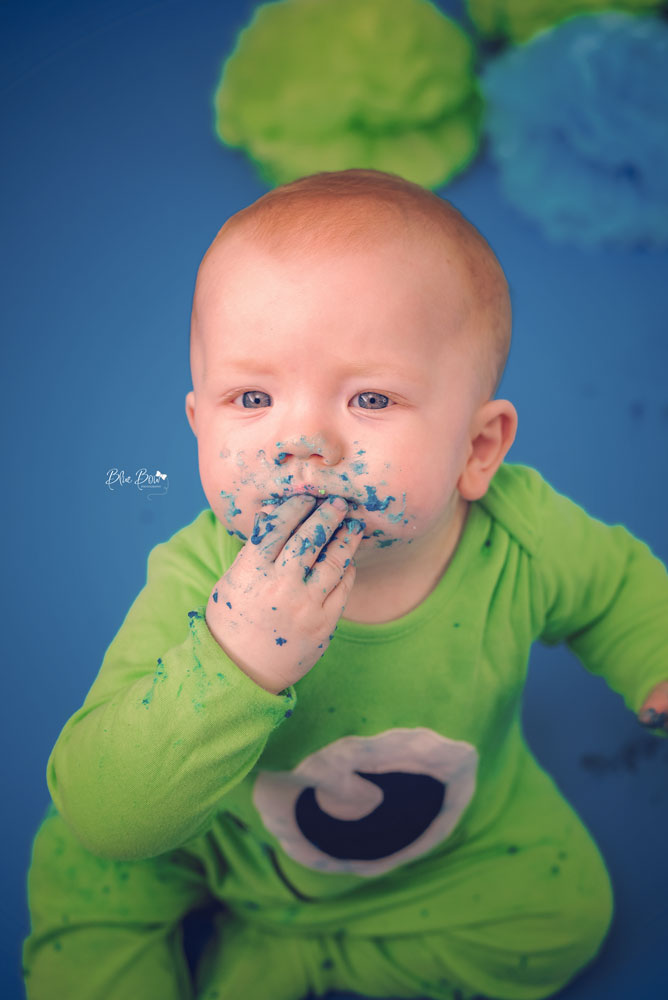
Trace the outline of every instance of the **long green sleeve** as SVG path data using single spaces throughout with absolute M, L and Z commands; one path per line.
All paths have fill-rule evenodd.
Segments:
M 227 657 L 206 626 L 204 611 L 211 588 L 222 572 L 221 526 L 212 531 L 213 513 L 206 510 L 190 525 L 150 552 L 146 583 L 106 653 L 98 676 L 81 709 L 70 718 L 61 733 L 48 762 L 47 781 L 54 803 L 82 844 L 98 856 L 124 859 L 152 857 L 184 844 L 209 826 L 227 792 L 245 776 L 259 758 L 273 730 L 290 715 L 295 702 L 294 689 L 274 696 L 257 685 Z
M 500 469 L 483 503 L 494 516 L 506 521 L 510 531 L 530 539 L 532 574 L 531 599 L 540 640 L 549 645 L 565 642 L 590 672 L 600 675 L 614 691 L 622 695 L 628 708 L 637 713 L 651 688 L 668 677 L 668 571 L 645 543 L 637 539 L 622 525 L 610 526 L 594 518 L 576 503 L 554 490 L 533 469 L 511 466 Z

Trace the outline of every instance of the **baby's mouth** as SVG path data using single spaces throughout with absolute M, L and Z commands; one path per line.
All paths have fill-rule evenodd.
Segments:
M 353 510 L 358 508 L 358 503 L 349 497 L 327 492 L 314 486 L 305 485 L 304 487 L 293 490 L 290 493 L 282 494 L 273 493 L 264 503 L 278 506 L 295 496 L 307 494 L 313 497 L 316 502 L 314 510 L 318 508 L 325 502 L 338 496 L 345 500 Z

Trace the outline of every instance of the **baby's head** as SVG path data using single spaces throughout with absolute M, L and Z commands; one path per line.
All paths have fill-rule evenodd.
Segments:
M 346 496 L 366 524 L 366 551 L 435 543 L 470 500 L 481 498 L 513 440 L 517 418 L 511 403 L 493 399 L 509 351 L 511 316 L 507 285 L 499 263 L 483 237 L 448 202 L 398 177 L 366 169 L 314 175 L 277 188 L 228 220 L 205 255 L 198 274 L 191 327 L 191 362 L 194 391 L 186 396 L 187 417 L 197 438 L 202 485 L 213 511 L 231 532 L 248 537 L 258 509 L 298 492 Z

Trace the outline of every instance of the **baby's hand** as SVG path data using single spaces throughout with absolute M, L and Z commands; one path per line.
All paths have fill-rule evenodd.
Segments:
M 645 726 L 652 729 L 662 729 L 668 733 L 668 681 L 664 681 L 655 686 L 646 699 L 638 714 L 638 720 Z
M 209 629 L 228 656 L 249 676 L 266 690 L 277 693 L 306 674 L 325 651 L 343 611 L 355 577 L 353 557 L 361 539 L 363 522 L 344 520 L 350 507 L 342 497 L 330 497 L 315 511 L 313 496 L 297 495 L 285 501 L 278 509 L 264 510 L 257 515 L 253 533 L 230 568 L 215 585 L 207 605 L 206 619 Z

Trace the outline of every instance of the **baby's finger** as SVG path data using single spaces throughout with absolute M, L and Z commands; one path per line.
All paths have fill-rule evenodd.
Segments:
M 322 591 L 323 599 L 337 586 L 348 566 L 352 563 L 354 555 L 362 539 L 365 526 L 364 522 L 355 518 L 346 518 L 327 544 L 318 556 L 313 567 L 307 571 L 307 581 L 309 586 L 318 588 Z
M 288 539 L 281 553 L 281 565 L 297 569 L 302 577 L 312 568 L 320 552 L 326 545 L 345 517 L 349 509 L 346 501 L 340 496 L 331 496 L 302 523 L 297 531 Z
M 280 507 L 269 510 L 262 510 L 256 515 L 253 530 L 249 540 L 255 551 L 259 552 L 265 561 L 273 561 L 298 526 L 311 512 L 315 504 L 315 498 L 307 494 L 298 494 L 287 499 Z
M 336 586 L 329 593 L 323 603 L 323 609 L 326 613 L 331 610 L 336 616 L 337 622 L 343 613 L 355 580 L 356 568 L 354 562 L 351 561 L 346 567 Z

